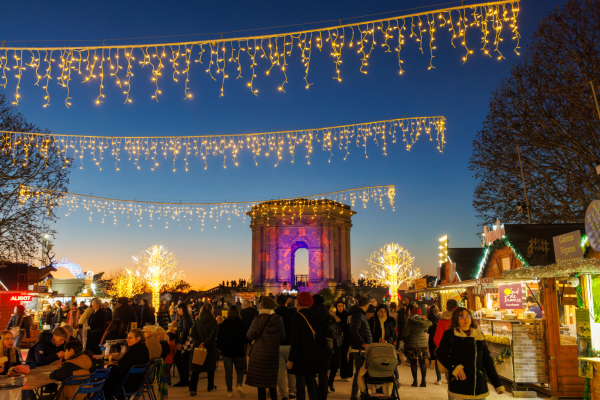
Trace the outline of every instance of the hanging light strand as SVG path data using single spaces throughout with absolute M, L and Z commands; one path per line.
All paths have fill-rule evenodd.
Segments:
M 229 202 L 177 203 L 142 201 L 132 201 L 69 193 L 22 185 L 20 189 L 20 204 L 32 201 L 43 204 L 48 210 L 57 207 L 66 207 L 65 217 L 73 212 L 82 209 L 89 213 L 89 220 L 92 221 L 96 215 L 102 222 L 111 221 L 116 225 L 119 218 L 125 218 L 127 226 L 136 224 L 142 227 L 144 222 L 151 227 L 156 220 L 162 221 L 167 229 L 170 222 L 179 226 L 186 225 L 191 229 L 193 222 L 198 221 L 203 231 L 206 222 L 210 221 L 216 228 L 219 221 L 226 220 L 229 228 L 231 224 L 231 219 L 240 216 L 245 223 L 246 215 L 267 217 L 267 224 L 271 216 L 283 215 L 290 219 L 315 218 L 317 213 L 340 214 L 351 212 L 344 204 L 354 207 L 358 201 L 365 209 L 369 202 L 378 203 L 381 209 L 385 208 L 383 199 L 388 198 L 390 206 L 394 211 L 395 186 L 391 185 L 366 187 L 293 198 L 263 201 Z
M 312 85 L 308 77 L 313 49 L 329 48 L 335 67 L 333 78 L 341 82 L 342 49 L 359 54 L 361 72 L 366 74 L 369 58 L 374 48 L 381 47 L 385 53 L 397 52 L 398 72 L 403 75 L 401 51 L 407 37 L 416 41 L 422 54 L 430 54 L 429 69 L 434 68 L 435 33 L 436 29 L 448 29 L 452 48 L 461 48 L 463 64 L 474 51 L 467 46 L 467 31 L 480 29 L 481 52 L 491 57 L 494 52 L 499 60 L 504 57 L 500 49 L 502 32 L 506 25 L 516 43 L 514 51 L 518 54 L 520 36 L 516 23 L 519 11 L 519 1 L 497 1 L 437 10 L 349 24 L 324 28 L 269 35 L 229 38 L 216 39 L 173 43 L 108 46 L 56 47 L 0 47 L 0 86 L 7 87 L 9 78 L 14 73 L 15 89 L 14 105 L 18 105 L 20 98 L 20 84 L 25 71 L 33 71 L 36 85 L 44 90 L 45 107 L 50 105 L 49 81 L 53 80 L 66 90 L 65 106 L 71 106 L 70 82 L 75 79 L 85 82 L 98 81 L 98 94 L 93 101 L 100 105 L 104 100 L 105 81 L 111 80 L 122 90 L 125 104 L 131 103 L 131 88 L 135 65 L 150 71 L 150 79 L 155 89 L 151 97 L 157 101 L 162 94 L 158 83 L 163 75 L 171 75 L 175 82 L 182 81 L 183 99 L 193 99 L 189 88 L 191 63 L 201 63 L 206 67 L 205 71 L 220 87 L 220 96 L 224 95 L 225 81 L 231 78 L 242 79 L 253 94 L 258 95 L 255 80 L 260 60 L 266 76 L 276 71 L 280 83 L 278 90 L 284 92 L 288 81 L 287 68 L 297 46 L 300 56 L 306 89 Z M 167 72 L 167 65 L 173 70 Z
M 223 167 L 227 168 L 228 158 L 231 165 L 238 166 L 238 153 L 242 150 L 251 151 L 256 165 L 260 156 L 271 157 L 277 166 L 287 153 L 294 164 L 296 148 L 300 146 L 309 165 L 314 146 L 328 153 L 330 163 L 336 149 L 343 152 L 343 159 L 346 160 L 352 147 L 360 148 L 367 158 L 367 145 L 371 143 L 380 147 L 386 156 L 388 143 L 396 144 L 400 136 L 409 152 L 422 134 L 428 135 L 429 141 L 437 141 L 437 151 L 442 152 L 445 144 L 445 118 L 441 116 L 426 117 L 403 118 L 338 126 L 298 130 L 290 130 L 259 133 L 191 136 L 90 136 L 84 135 L 5 131 L 0 131 L 0 155 L 13 156 L 24 148 L 27 155 L 36 149 L 44 158 L 59 153 L 65 165 L 74 160 L 84 167 L 84 157 L 87 155 L 95 165 L 102 169 L 102 162 L 106 156 L 113 157 L 117 172 L 122 153 L 128 156 L 128 160 L 134 163 L 137 169 L 141 169 L 140 161 L 149 161 L 152 172 L 158 167 L 161 157 L 165 160 L 172 159 L 172 170 L 177 171 L 176 160 L 183 157 L 186 173 L 189 169 L 189 157 L 196 157 L 204 163 L 204 170 L 208 166 L 207 162 L 210 155 L 222 157 Z

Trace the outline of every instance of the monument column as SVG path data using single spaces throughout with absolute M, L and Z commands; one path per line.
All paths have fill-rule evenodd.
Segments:
M 352 225 L 351 223 L 348 223 L 347 227 L 346 242 L 346 262 L 345 266 L 346 274 L 348 281 L 351 281 L 352 277 L 351 270 L 351 253 L 350 232 Z
M 254 222 L 251 226 L 252 234 L 252 270 L 251 268 L 252 277 L 251 278 L 254 285 L 262 286 L 262 280 L 263 278 L 261 272 L 262 267 L 261 263 L 263 247 L 262 245 L 263 241 L 263 230 L 262 224 L 258 222 Z
M 337 227 L 334 220 L 329 219 L 329 231 L 328 229 L 329 235 L 329 251 L 327 257 L 329 257 L 329 264 L 328 279 L 331 280 L 335 279 L 335 240 L 334 229 L 337 229 Z
M 330 261 L 329 256 L 331 244 L 329 240 L 331 227 L 328 219 L 324 218 L 321 223 L 322 224 L 321 247 L 321 269 L 322 273 L 321 280 L 328 280 L 329 278 Z
M 340 275 L 340 282 L 343 283 L 349 280 L 347 268 L 347 252 L 349 232 L 349 227 L 345 223 L 340 226 L 340 269 L 339 267 Z

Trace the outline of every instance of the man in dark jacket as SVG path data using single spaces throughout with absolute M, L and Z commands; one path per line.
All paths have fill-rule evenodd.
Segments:
M 135 312 L 137 319 L 138 322 L 141 322 L 142 319 L 141 314 L 141 307 L 137 302 L 132 299 L 129 302 L 129 304 Z
M 351 316 L 350 323 L 351 347 L 351 352 L 354 359 L 355 371 L 352 384 L 351 395 L 351 400 L 356 400 L 358 392 L 358 371 L 359 373 L 363 360 L 360 351 L 365 349 L 368 345 L 372 343 L 372 334 L 365 316 L 370 303 L 368 297 L 362 297 L 358 299 L 356 308 L 352 307 L 348 312 Z
M 332 317 L 329 313 L 327 308 L 324 304 L 324 298 L 318 294 L 312 295 L 314 303 L 310 308 L 316 316 L 317 320 L 317 326 L 312 326 L 316 333 L 315 334 L 316 341 L 319 354 L 319 369 L 318 373 L 319 393 L 319 400 L 326 400 L 328 392 L 328 379 L 329 367 L 332 356 L 332 349 L 328 348 L 327 337 L 327 333 L 329 324 Z
M 43 332 L 39 334 L 38 342 L 33 345 L 28 352 L 26 361 L 30 361 L 35 362 L 36 366 L 43 366 L 51 364 L 64 356 L 64 344 L 68 339 L 68 335 L 65 329 L 61 327 L 57 327 L 51 332 Z
M 296 377 L 296 382 L 297 400 L 305 400 L 305 393 L 308 391 L 309 400 L 318 400 L 319 396 L 316 380 L 316 374 L 320 368 L 319 352 L 317 344 L 315 330 L 318 325 L 318 318 L 310 308 L 314 304 L 314 300 L 308 292 L 301 292 L 298 297 L 298 311 L 292 316 L 290 353 L 288 361 L 286 365 Z
M 60 326 L 62 321 L 63 321 L 63 315 L 62 304 L 60 301 L 56 301 L 54 310 L 54 314 L 52 319 L 51 328 L 51 332 L 55 327 Z
M 289 358 L 289 354 L 291 345 L 292 331 L 292 318 L 296 311 L 297 310 L 286 307 L 286 303 L 287 299 L 285 295 L 279 295 L 277 298 L 278 307 L 274 311 L 277 315 L 281 316 L 283 320 L 286 337 L 280 345 L 279 352 L 279 361 L 278 384 L 279 392 L 282 397 L 282 400 L 287 400 L 290 396 L 295 394 L 296 381 L 295 376 L 287 371 L 286 364 Z M 286 375 L 287 377 L 287 386 L 288 390 L 286 392 Z
M 255 317 L 259 315 L 259 313 L 255 308 L 251 307 L 251 304 L 249 300 L 244 300 L 242 307 L 243 307 L 240 313 L 240 315 L 242 319 L 246 325 L 247 329 L 249 329 Z
M 128 304 L 128 300 L 125 296 L 119 299 L 120 306 L 115 308 L 112 317 L 113 320 L 119 319 L 123 321 L 127 324 L 130 323 L 137 323 L 138 321 L 136 313 L 134 309 Z

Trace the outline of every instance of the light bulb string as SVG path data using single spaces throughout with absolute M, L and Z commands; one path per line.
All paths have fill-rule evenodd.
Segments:
M 362 25 L 372 25 L 385 22 L 390 22 L 399 19 L 414 18 L 423 17 L 427 15 L 472 9 L 480 7 L 518 4 L 520 0 L 500 0 L 497 1 L 450 7 L 435 10 L 409 14 L 399 15 L 391 17 L 352 23 L 342 24 L 335 26 L 298 31 L 286 33 L 281 33 L 266 35 L 244 36 L 229 38 L 210 39 L 198 41 L 190 41 L 163 43 L 116 45 L 82 46 L 29 47 L 2 47 L 0 50 L 31 51 L 52 51 L 56 50 L 77 51 L 91 50 L 114 49 L 147 48 L 158 46 L 163 47 L 192 45 L 213 44 L 241 41 L 243 42 L 261 39 L 265 40 L 287 36 L 297 36 L 303 34 L 309 34 L 345 28 L 356 28 Z

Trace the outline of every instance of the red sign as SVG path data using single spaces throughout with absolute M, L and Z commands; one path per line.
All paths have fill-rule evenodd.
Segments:
M 28 302 L 31 301 L 32 297 L 31 295 L 12 295 L 10 299 L 10 301 L 24 301 Z

